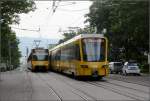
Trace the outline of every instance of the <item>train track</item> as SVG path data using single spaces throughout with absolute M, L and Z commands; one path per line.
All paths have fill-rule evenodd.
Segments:
M 27 72 L 26 71 L 26 75 L 28 80 L 25 81 L 29 81 L 29 84 L 28 85 L 29 87 L 26 87 L 31 90 L 30 97 L 29 95 L 29 100 L 32 100 L 33 92 L 32 82 L 30 74 Z M 30 85 L 31 86 L 29 86 L 29 85 Z
M 74 91 L 70 91 L 73 93 L 77 95 L 82 99 L 85 101 L 89 101 L 88 98 L 87 98 L 83 96 L 82 96 L 76 92 Z M 76 90 L 77 90 L 77 89 L 76 88 Z M 82 93 L 83 93 L 83 92 L 82 91 Z M 84 94 L 85 94 L 85 93 L 84 92 Z M 94 101 L 94 100 L 93 99 L 93 101 Z
M 113 92 L 117 93 L 121 95 L 126 96 L 132 99 L 138 101 L 142 101 L 140 100 L 146 101 L 145 98 L 132 93 L 128 92 L 115 88 L 110 85 L 107 84 L 111 84 L 113 83 L 106 82 L 104 83 L 106 84 L 102 84 L 95 82 L 88 81 L 87 83 L 88 83 L 95 86 L 100 87 Z M 124 86 L 119 86 L 122 87 Z M 126 88 L 125 86 L 124 88 Z M 115 84 L 113 84 L 113 85 L 114 85 Z M 134 90 L 135 90 L 135 89 L 134 88 Z
M 125 86 L 110 82 L 106 80 L 105 80 L 103 84 L 100 84 L 103 82 L 94 82 L 92 81 L 93 82 L 89 81 L 84 82 L 86 81 L 80 81 L 82 82 L 94 85 L 95 86 L 100 87 L 113 92 L 119 94 L 130 98 L 137 101 L 142 101 L 140 100 L 146 101 L 146 98 L 141 95 L 142 96 L 135 94 L 134 95 L 134 92 L 137 92 L 141 94 L 142 93 L 146 94 L 150 93 L 142 90 L 129 87 Z M 122 89 L 131 90 L 133 93 L 129 92 L 130 91 L 126 91 L 119 89 L 121 87 Z M 74 87 L 68 83 L 62 79 L 62 81 L 66 83 L 66 84 L 72 86 L 70 87 Z M 118 86 L 119 88 L 115 88 L 112 86 Z M 76 89 L 80 91 L 82 91 L 80 89 L 76 88 L 74 89 Z
M 57 96 L 58 100 L 59 101 L 63 101 L 62 97 L 56 92 L 54 88 L 50 85 L 48 84 L 50 83 L 46 82 L 48 81 L 43 78 L 38 74 L 36 74 L 44 83 L 45 81 L 45 83 L 49 88 L 49 89 L 53 91 L 53 93 Z
M 111 84 L 117 86 L 123 87 L 129 89 L 136 90 L 134 91 L 142 92 L 146 94 L 150 92 L 147 92 L 143 90 L 137 89 L 130 87 L 125 86 L 118 84 L 107 81 L 105 83 Z M 131 84 L 133 84 L 132 82 Z
M 140 89 L 137 89 L 122 85 L 114 83 L 115 82 L 110 82 L 107 80 L 103 81 L 105 82 L 85 81 L 80 81 L 80 82 L 85 84 L 86 83 L 94 86 L 103 88 L 109 91 L 116 93 L 120 95 L 125 96 L 132 99 L 137 101 L 141 101 L 141 100 L 145 101 L 148 99 L 144 97 L 143 97 L 141 93 L 147 94 L 149 93 Z M 51 73 L 52 74 L 46 73 L 47 76 L 53 76 L 52 78 L 56 80 L 58 80 L 64 83 L 72 88 L 72 89 L 69 90 L 74 94 L 78 96 L 83 100 L 85 101 L 89 101 L 89 99 L 93 101 L 97 101 L 99 99 L 95 99 L 97 98 L 91 95 L 85 91 L 81 89 L 79 88 L 81 87 L 77 87 L 70 83 L 69 84 L 69 80 L 71 80 L 69 77 L 68 80 L 65 80 L 62 75 L 61 77 L 59 74 Z M 41 80 L 46 83 L 48 87 L 52 90 L 59 99 L 59 101 L 60 101 L 64 100 L 62 98 L 55 90 L 51 85 L 49 85 L 48 81 L 44 78 L 46 77 L 41 77 L 41 75 L 38 75 Z M 138 92 L 138 94 L 137 94 L 133 92 Z M 140 93 L 141 95 L 141 96 L 139 95 Z M 56 77 L 57 74 L 57 79 Z M 123 89 L 125 90 L 122 90 Z M 131 91 L 128 91 L 129 90 Z
M 144 83 L 144 84 L 142 83 L 146 80 L 139 79 L 141 80 L 137 82 L 138 81 L 135 82 L 127 80 L 125 80 L 129 78 L 123 77 L 119 77 L 115 76 L 117 77 L 114 76 L 112 77 L 107 78 L 109 79 L 116 80 L 125 82 L 130 83 L 136 84 L 148 87 L 150 87 L 149 82 L 150 84 L 150 77 L 148 77 L 148 79 L 149 83 Z M 113 78 L 114 77 L 116 78 Z
M 57 79 L 55 78 L 57 80 L 59 80 L 66 84 L 75 90 L 70 91 L 73 93 L 77 95 L 82 99 L 85 101 L 89 101 L 89 98 L 82 96 L 79 94 L 78 93 L 78 92 L 82 93 L 87 96 L 91 98 L 90 101 L 98 101 L 98 99 L 97 99 L 84 91 L 79 88 L 74 87 L 74 86 L 67 82 L 63 79 L 59 77 L 58 76 L 60 75 L 57 75 Z M 49 73 L 48 75 L 50 75 Z M 52 75 L 51 74 L 51 76 L 52 76 Z

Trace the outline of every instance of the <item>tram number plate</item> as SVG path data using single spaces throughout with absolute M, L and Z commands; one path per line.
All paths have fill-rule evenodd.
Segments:
M 36 64 L 40 65 L 43 65 L 43 62 L 39 62 Z
M 98 77 L 98 74 L 97 73 L 93 73 L 92 77 Z
M 97 76 L 99 75 L 96 74 L 92 75 L 92 77 L 99 77 Z

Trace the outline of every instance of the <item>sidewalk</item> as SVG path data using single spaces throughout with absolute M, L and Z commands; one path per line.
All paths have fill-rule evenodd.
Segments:
M 26 100 L 30 101 L 30 97 L 32 92 L 30 80 L 30 76 L 29 78 L 27 72 L 15 71 L 8 71 L 6 72 L 1 72 L 0 89 L 0 101 L 28 101 Z
M 148 76 L 149 78 L 150 74 L 150 73 L 141 73 L 141 76 Z

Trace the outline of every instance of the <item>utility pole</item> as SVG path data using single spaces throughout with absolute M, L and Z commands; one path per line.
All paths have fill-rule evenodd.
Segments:
M 28 65 L 27 66 L 28 62 L 27 63 L 28 59 L 29 49 L 30 48 L 26 47 L 26 51 L 25 62 L 24 60 L 26 69 L 27 71 Z
M 1 11 L 0 11 L 0 81 L 1 81 L 1 45 L 3 45 L 1 44 Z M 0 3 L 0 7 L 1 7 L 1 3 Z M 0 10 L 1 10 L 1 9 Z
M 9 64 L 11 68 L 11 41 L 9 39 L 8 43 L 9 47 Z M 9 69 L 10 69 L 10 68 L 9 67 Z
M 2 46 L 1 41 L 1 24 L 3 21 L 1 15 L 1 7 L 0 9 L 0 82 L 1 80 L 1 44 Z M 0 3 L 0 8 L 1 6 L 1 1 Z
M 38 29 L 39 34 L 39 38 L 42 38 L 40 31 L 41 30 L 39 25 L 39 31 Z
M 27 64 L 29 51 L 29 49 L 30 48 L 26 47 L 26 51 L 25 62 L 26 66 Z
M 1 15 L 0 18 L 0 65 L 1 63 L 1 44 L 2 46 L 1 41 L 1 22 L 2 24 Z
M 28 57 L 29 50 L 27 46 L 26 49 L 26 57 Z

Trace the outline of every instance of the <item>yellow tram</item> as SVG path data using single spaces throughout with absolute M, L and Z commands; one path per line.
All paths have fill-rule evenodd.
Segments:
M 44 71 L 48 71 L 49 69 L 49 60 L 48 56 L 49 52 L 48 54 L 48 49 L 40 48 L 34 48 L 36 49 L 32 49 L 27 61 L 27 65 L 29 69 L 31 69 L 33 71 L 41 71 L 39 70 Z
M 61 72 L 65 73 L 70 74 L 76 77 L 87 77 L 85 76 L 94 77 L 100 77 L 100 78 L 108 75 L 108 70 L 107 51 L 107 47 L 108 42 L 106 37 L 105 37 L 101 34 L 81 34 L 59 45 L 58 45 L 52 49 L 49 50 L 50 60 L 51 67 L 49 68 L 55 71 Z

